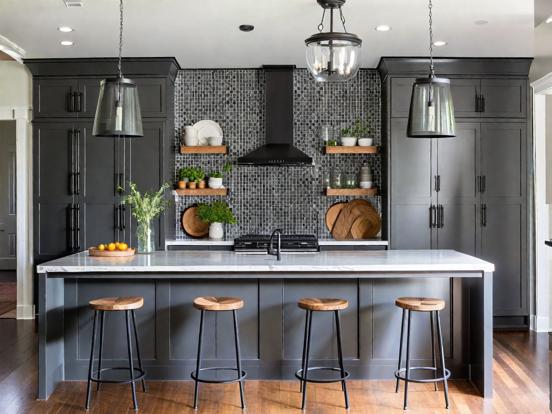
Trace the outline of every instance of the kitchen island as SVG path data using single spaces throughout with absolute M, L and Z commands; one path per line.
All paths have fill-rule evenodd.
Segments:
M 345 364 L 353 379 L 392 378 L 396 368 L 400 331 L 401 311 L 394 306 L 394 299 L 400 296 L 427 296 L 444 298 L 448 306 L 442 313 L 445 353 L 453 378 L 470 378 L 484 397 L 492 397 L 492 282 L 493 264 L 450 250 L 392 250 L 388 251 L 328 251 L 310 254 L 283 255 L 281 262 L 271 255 L 239 255 L 229 251 L 167 251 L 116 259 L 92 258 L 85 252 L 65 257 L 38 266 L 39 288 L 39 375 L 38 398 L 47 399 L 61 380 L 85 380 L 89 357 L 93 314 L 87 303 L 97 297 L 138 295 L 144 297 L 145 306 L 137 312 L 137 322 L 145 368 L 148 379 L 171 380 L 189 380 L 196 356 L 199 314 L 192 306 L 193 297 L 203 295 L 239 296 L 245 300 L 245 308 L 239 311 L 243 366 L 251 379 L 291 379 L 300 364 L 305 314 L 296 305 L 298 299 L 307 296 L 346 298 L 351 306 L 342 313 Z M 207 314 L 205 340 L 206 367 L 233 363 L 233 349 L 228 340 L 232 335 L 229 314 Z M 110 315 L 105 326 L 107 341 L 104 353 L 105 366 L 116 366 L 126 359 L 126 353 L 122 315 Z M 325 333 L 332 324 L 332 314 L 320 314 L 313 319 L 313 366 L 336 355 L 335 341 Z M 417 313 L 413 318 L 412 365 L 429 366 L 431 359 L 429 321 Z

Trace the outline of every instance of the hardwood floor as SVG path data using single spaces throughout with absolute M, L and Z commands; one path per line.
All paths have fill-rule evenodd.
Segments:
M 445 411 L 442 392 L 434 392 L 431 385 L 419 384 L 410 385 L 409 413 L 503 413 L 530 414 L 548 413 L 548 335 L 519 332 L 497 332 L 494 337 L 494 351 L 495 397 L 491 400 L 484 400 L 477 396 L 473 387 L 467 381 L 450 381 L 451 409 Z M 33 321 L 0 320 L 0 414 L 43 414 L 84 413 L 85 382 L 67 382 L 62 384 L 48 401 L 35 401 L 37 371 L 36 337 Z M 300 397 L 297 381 L 248 381 L 246 385 L 247 413 L 274 414 L 300 412 Z M 193 382 L 156 382 L 150 381 L 148 394 L 138 393 L 141 413 L 169 414 L 192 413 Z M 350 413 L 402 413 L 402 393 L 394 394 L 394 381 L 349 381 L 351 406 Z M 227 414 L 240 412 L 237 384 L 223 385 L 201 385 L 199 413 Z M 98 414 L 133 413 L 129 386 L 103 385 L 100 393 L 94 393 L 90 413 Z M 330 413 L 344 413 L 343 398 L 339 384 L 309 384 L 308 404 L 306 412 L 319 414 Z

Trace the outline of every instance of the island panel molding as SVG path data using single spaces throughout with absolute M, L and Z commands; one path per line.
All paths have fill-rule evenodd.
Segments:
M 363 155 L 347 154 L 325 155 L 321 149 L 323 144 L 319 134 L 321 125 L 333 125 L 337 131 L 352 126 L 357 119 L 367 121 L 375 132 L 374 146 L 380 145 L 381 92 L 380 79 L 376 70 L 362 68 L 356 78 L 346 83 L 316 83 L 306 69 L 295 69 L 293 76 L 294 128 L 294 144 L 313 159 L 314 166 L 275 167 L 235 165 L 232 172 L 224 176 L 224 183 L 231 191 L 226 199 L 237 218 L 237 225 L 225 226 L 225 236 L 231 239 L 244 234 L 270 234 L 274 228 L 281 228 L 287 233 L 315 234 L 322 239 L 332 239 L 324 224 L 324 211 L 337 200 L 349 201 L 354 195 L 326 198 L 323 193 L 322 177 L 334 169 L 357 174 L 362 163 L 366 162 L 372 169 L 374 185 L 379 187 L 382 180 L 382 156 L 378 154 Z M 265 78 L 263 69 L 221 69 L 217 70 L 179 70 L 175 85 L 175 145 L 179 153 L 184 126 L 209 118 L 220 124 L 228 150 L 228 157 L 206 154 L 200 155 L 175 153 L 176 161 L 174 179 L 176 183 L 178 168 L 190 166 L 202 167 L 207 175 L 214 171 L 222 171 L 225 161 L 235 162 L 237 158 L 261 146 L 265 141 Z M 210 201 L 208 197 L 187 197 L 177 199 L 175 205 L 176 218 L 191 204 Z M 189 237 L 182 231 L 179 221 L 174 220 L 175 239 L 184 240 Z M 381 198 L 368 195 L 370 202 L 381 213 Z

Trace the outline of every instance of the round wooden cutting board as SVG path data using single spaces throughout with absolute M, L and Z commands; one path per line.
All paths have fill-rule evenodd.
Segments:
M 104 257 L 108 258 L 119 257 L 127 257 L 135 255 L 135 248 L 129 248 L 126 250 L 120 251 L 122 250 L 116 250 L 112 251 L 106 250 L 100 250 L 95 247 L 90 247 L 88 251 L 90 256 L 97 257 Z
M 325 217 L 325 221 L 328 231 L 332 232 L 335 223 L 342 209 L 347 203 L 341 202 L 337 202 L 328 208 Z
M 189 236 L 195 238 L 199 238 L 206 237 L 209 232 L 209 224 L 201 220 L 197 215 L 197 206 L 195 205 L 187 208 L 182 214 L 181 223 L 183 231 Z

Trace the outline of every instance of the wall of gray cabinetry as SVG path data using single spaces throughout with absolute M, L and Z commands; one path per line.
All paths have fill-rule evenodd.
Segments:
M 169 159 L 173 152 L 174 110 L 174 83 L 179 66 L 173 58 L 124 59 L 123 72 L 137 82 L 143 119 L 144 137 L 130 140 L 94 137 L 91 133 L 101 80 L 114 75 L 116 67 L 114 59 L 33 59 L 25 62 L 33 74 L 34 144 L 34 189 L 35 262 L 38 263 L 108 241 L 124 240 L 136 245 L 134 230 L 136 224 L 129 209 L 121 204 L 122 194 L 118 189 L 131 181 L 136 182 L 141 191 L 157 190 L 163 181 L 172 181 L 173 166 Z M 170 222 L 173 228 L 174 217 L 170 215 L 155 223 L 158 247 L 163 248 L 165 236 L 165 222 Z
M 386 132 L 388 176 L 389 195 L 386 206 L 390 218 L 387 227 L 391 249 L 453 249 L 491 261 L 496 265 L 493 302 L 496 327 L 524 326 L 528 325 L 530 273 L 530 188 L 531 126 L 527 76 L 531 59 L 437 59 L 437 73 L 450 78 L 457 125 L 457 137 L 450 139 L 413 139 L 405 137 L 412 84 L 415 78 L 424 75 L 423 59 L 383 58 L 379 67 L 382 78 L 383 100 L 383 125 Z

